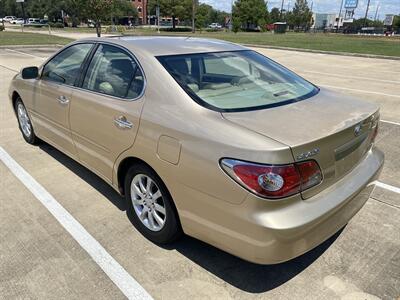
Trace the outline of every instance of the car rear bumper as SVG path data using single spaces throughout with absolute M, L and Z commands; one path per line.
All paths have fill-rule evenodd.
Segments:
M 225 208 L 224 217 L 219 210 L 219 204 L 215 206 L 213 212 L 209 212 L 209 221 L 196 219 L 196 226 L 193 226 L 193 217 L 189 222 L 184 215 L 182 222 L 185 232 L 199 238 L 235 255 L 252 262 L 262 264 L 274 264 L 292 259 L 314 248 L 329 238 L 346 225 L 351 218 L 358 212 L 369 198 L 374 186 L 373 182 L 378 178 L 384 162 L 384 154 L 378 149 L 374 147 L 367 154 L 361 163 L 339 181 L 325 190 L 314 196 L 305 200 L 295 197 L 281 201 L 266 201 L 250 194 L 242 204 Z M 210 219 L 219 217 L 219 221 Z

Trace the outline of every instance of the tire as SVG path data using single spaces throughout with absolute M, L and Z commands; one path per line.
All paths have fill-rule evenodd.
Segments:
M 33 145 L 38 143 L 38 139 L 34 131 L 33 126 L 28 113 L 21 99 L 22 98 L 18 98 L 15 103 L 15 107 L 14 107 L 16 114 L 19 126 L 20 132 L 21 130 L 22 135 L 26 142 Z
M 125 186 L 125 195 L 127 211 L 127 216 L 136 229 L 144 236 L 151 241 L 158 244 L 165 244 L 173 242 L 182 235 L 182 231 L 177 211 L 173 202 L 172 198 L 165 185 L 157 174 L 149 167 L 143 164 L 135 164 L 129 168 L 125 177 L 124 188 Z M 150 180 L 150 186 L 147 184 Z M 141 220 L 140 215 L 144 221 Z

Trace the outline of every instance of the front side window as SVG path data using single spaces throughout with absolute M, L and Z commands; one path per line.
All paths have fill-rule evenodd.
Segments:
M 294 73 L 256 52 L 245 49 L 245 51 L 221 52 L 196 54 L 165 56 L 158 57 L 159 61 L 190 96 L 201 105 L 219 111 L 238 111 L 260 109 L 282 105 L 306 99 L 318 93 L 318 88 Z
M 73 86 L 80 74 L 81 67 L 83 62 L 91 49 L 93 45 L 91 44 L 78 44 L 67 48 L 50 60 L 45 66 L 42 73 L 42 79 L 68 85 Z
M 130 99 L 137 98 L 141 94 L 144 87 L 144 77 L 137 63 L 123 50 L 117 47 L 106 45 L 100 45 L 95 54 L 90 64 L 83 83 L 83 88 L 100 93 L 117 97 Z

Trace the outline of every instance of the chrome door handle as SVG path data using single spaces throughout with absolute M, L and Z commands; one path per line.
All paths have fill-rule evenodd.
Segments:
M 123 129 L 131 129 L 133 127 L 133 123 L 127 120 L 125 116 L 121 116 L 119 117 L 114 119 L 114 123 L 118 128 Z
M 69 99 L 67 98 L 63 95 L 60 96 L 56 99 L 58 100 L 60 104 L 65 105 L 67 105 L 69 103 Z

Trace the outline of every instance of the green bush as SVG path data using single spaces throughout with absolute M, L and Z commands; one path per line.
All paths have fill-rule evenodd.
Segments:
M 50 27 L 55 28 L 64 28 L 64 24 L 60 22 L 49 22 L 48 25 L 49 23 Z
M 207 28 L 206 31 L 209 32 L 217 32 L 221 31 L 221 29 L 213 28 Z
M 169 27 L 165 28 L 160 28 L 160 31 L 171 32 L 191 32 L 192 30 L 191 28 L 187 27 L 177 27 L 175 28 Z
M 233 19 L 232 27 L 232 31 L 235 33 L 236 33 L 240 30 L 241 24 L 241 22 L 236 18 Z
M 2 25 L 0 25 L 0 32 L 5 30 L 5 27 Z

